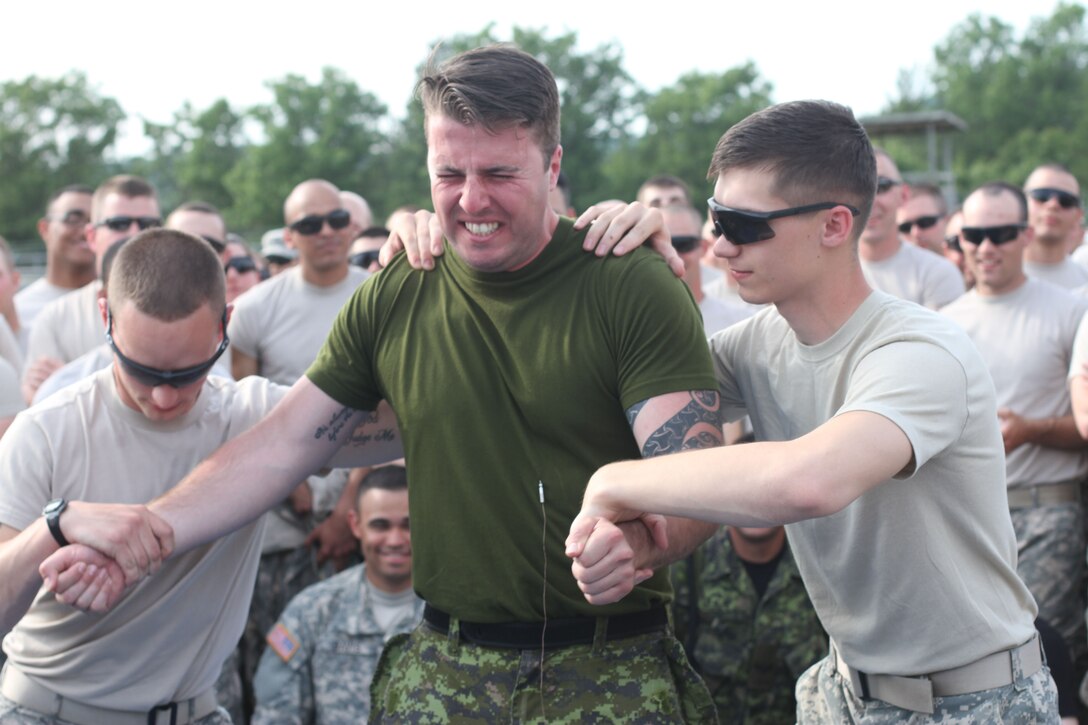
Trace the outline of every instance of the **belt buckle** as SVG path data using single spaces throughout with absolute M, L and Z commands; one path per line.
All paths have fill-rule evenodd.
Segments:
M 157 725 L 158 713 L 161 711 L 170 711 L 170 725 L 177 725 L 178 702 L 170 702 L 170 703 L 155 706 L 148 711 L 148 725 Z

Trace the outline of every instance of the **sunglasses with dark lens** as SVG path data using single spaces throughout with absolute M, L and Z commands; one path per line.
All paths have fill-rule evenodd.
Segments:
M 128 230 L 134 222 L 141 231 L 151 228 L 162 226 L 162 220 L 158 217 L 137 217 L 122 215 L 108 218 L 94 225 L 97 227 L 107 227 L 113 231 L 120 232 Z
M 326 221 L 331 229 L 336 230 L 345 228 L 350 222 L 350 213 L 345 209 L 336 209 L 324 215 L 315 214 L 306 216 L 289 225 L 289 228 L 298 233 L 307 236 L 319 233 Z
M 371 265 L 379 260 L 380 250 L 368 250 L 351 255 L 349 259 L 350 263 L 367 270 Z
M 1076 195 L 1059 189 L 1049 188 L 1037 188 L 1029 191 L 1028 194 L 1032 199 L 1040 203 L 1046 203 L 1056 197 L 1061 207 L 1067 209 L 1081 206 L 1081 199 Z
M 221 322 L 223 336 L 219 346 L 211 358 L 204 362 L 191 367 L 173 370 L 164 370 L 143 365 L 128 358 L 119 350 L 112 337 L 112 311 L 107 306 L 107 327 L 105 335 L 107 343 L 128 374 L 144 385 L 151 387 L 166 385 L 176 388 L 184 387 L 198 381 L 207 374 L 229 346 L 229 339 L 226 333 L 227 317 L 227 309 L 224 310 Z
M 984 227 L 964 227 L 959 231 L 962 241 L 975 245 L 980 245 L 987 237 L 994 245 L 1001 245 L 1016 239 L 1026 227 L 1025 223 Z
M 699 236 L 685 235 L 671 236 L 671 241 L 672 245 L 677 252 L 682 254 L 689 253 L 695 249 L 701 240 Z
M 204 240 L 208 242 L 216 253 L 220 253 L 223 252 L 226 246 L 225 242 L 209 235 L 200 235 Z
M 950 235 L 945 237 L 945 245 L 951 250 L 957 252 L 962 253 L 962 249 L 960 243 L 959 235 Z
M 707 202 L 713 217 L 716 233 L 735 245 L 745 245 L 774 238 L 775 233 L 768 222 L 773 219 L 799 215 L 844 206 L 855 217 L 860 211 L 851 205 L 835 202 L 824 202 L 768 212 L 758 212 L 736 209 L 719 205 L 712 196 Z
M 877 185 L 877 194 L 883 194 L 887 192 L 892 188 L 902 183 L 901 181 L 882 176 L 878 176 Z
M 224 266 L 224 271 L 226 272 L 232 269 L 239 274 L 244 274 L 250 272 L 256 271 L 257 267 L 255 261 L 249 257 L 245 256 L 237 256 L 229 259 Z
M 921 230 L 932 228 L 939 220 L 940 216 L 923 216 L 916 219 L 906 221 L 898 225 L 899 232 L 905 234 L 909 234 L 912 228 L 916 226 Z
M 46 218 L 51 221 L 56 221 L 70 227 L 81 226 L 85 225 L 89 220 L 89 216 L 81 210 L 70 210 L 60 216 L 47 216 Z

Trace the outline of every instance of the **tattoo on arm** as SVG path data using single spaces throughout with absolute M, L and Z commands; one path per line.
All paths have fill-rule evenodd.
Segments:
M 708 448 L 722 445 L 723 439 L 720 417 L 719 396 L 717 391 L 691 391 L 691 401 L 648 436 L 641 451 L 643 457 L 657 456 L 684 450 Z M 633 422 L 646 400 L 628 409 L 628 418 Z
M 314 437 L 315 440 L 326 438 L 331 442 L 337 442 L 339 433 L 355 414 L 355 410 L 345 406 L 338 411 L 333 415 L 328 423 L 320 426 L 315 430 Z
M 637 403 L 626 410 L 626 415 L 629 425 L 633 427 L 636 418 L 648 401 L 644 400 Z

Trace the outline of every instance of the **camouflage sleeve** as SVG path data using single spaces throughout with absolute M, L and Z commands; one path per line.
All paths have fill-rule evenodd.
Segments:
M 311 662 L 313 650 L 313 639 L 309 637 L 303 622 L 293 615 L 293 607 L 289 605 L 277 623 L 267 635 L 267 646 L 262 655 L 255 675 L 253 685 L 256 704 L 252 725 L 313 725 L 316 719 Z

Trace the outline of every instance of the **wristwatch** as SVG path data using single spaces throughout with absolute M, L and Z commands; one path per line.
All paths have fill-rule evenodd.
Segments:
M 45 519 L 51 534 L 60 547 L 64 547 L 69 545 L 69 543 L 62 533 L 59 520 L 60 516 L 65 510 L 69 502 L 65 499 L 61 498 L 49 501 L 43 509 L 42 513 Z

